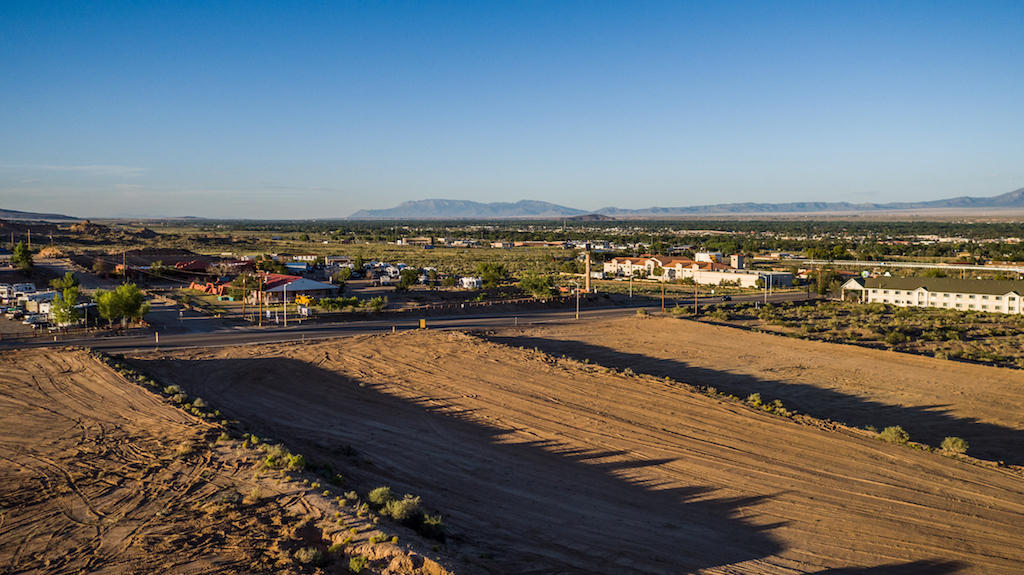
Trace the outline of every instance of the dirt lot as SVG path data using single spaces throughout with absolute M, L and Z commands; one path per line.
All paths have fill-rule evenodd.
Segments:
M 425 504 L 442 512 L 449 532 L 448 550 L 468 563 L 467 572 L 522 573 L 967 573 L 1018 573 L 1024 558 L 1024 478 L 1008 470 L 975 464 L 881 442 L 865 433 L 842 427 L 832 431 L 747 408 L 735 402 L 701 395 L 680 383 L 552 357 L 532 350 L 563 327 L 547 333 L 519 334 L 522 350 L 459 333 L 416 332 L 335 340 L 305 345 L 272 345 L 136 355 L 130 362 L 161 380 L 178 384 L 266 435 L 276 437 L 316 459 L 329 461 L 360 485 L 385 485 L 422 496 Z M 587 327 L 594 339 L 626 329 L 626 342 L 658 327 L 650 324 L 633 329 L 627 323 Z M 885 370 L 896 393 L 921 396 L 891 363 Z M 791 375 L 828 380 L 837 370 L 812 375 L 816 365 L 801 359 L 802 370 Z M 659 352 L 676 357 L 684 344 L 672 343 Z M 693 381 L 712 372 L 684 372 Z M 775 369 L 788 370 L 785 356 L 775 363 Z M 795 342 L 780 338 L 779 352 Z M 609 350 L 602 359 L 622 359 Z M 777 381 L 791 378 L 780 370 Z
M 492 340 L 590 360 L 604 365 L 711 387 L 745 398 L 752 393 L 760 393 L 765 400 L 780 398 L 787 408 L 860 427 L 901 425 L 913 439 L 937 447 L 946 435 L 967 438 L 973 456 L 1024 466 L 1024 371 L 963 363 L 855 346 L 801 340 L 684 320 L 652 317 L 626 319 L 600 324 L 566 325 L 523 331 L 498 332 Z
M 15 351 L 0 358 L 0 573 L 313 573 L 314 568 L 300 565 L 294 553 L 305 547 L 323 550 L 353 527 L 360 530 L 348 548 L 375 560 L 373 573 L 422 573 L 426 562 L 390 544 L 367 545 L 373 525 L 344 513 L 340 523 L 329 500 L 298 481 L 285 481 L 282 475 L 257 470 L 258 452 L 240 448 L 237 442 L 216 440 L 219 432 L 213 425 L 188 414 L 153 393 L 127 381 L 83 351 Z M 348 572 L 347 559 L 340 558 L 319 572 Z

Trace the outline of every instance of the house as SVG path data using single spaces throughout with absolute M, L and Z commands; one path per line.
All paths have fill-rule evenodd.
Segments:
M 479 277 L 462 277 L 459 281 L 459 286 L 465 289 L 480 289 L 483 285 L 483 279 Z
M 255 304 L 262 293 L 263 302 L 282 302 L 286 297 L 288 301 L 294 301 L 296 296 L 305 296 L 316 300 L 337 295 L 339 288 L 334 285 L 296 276 L 269 273 L 261 274 L 263 280 L 262 291 L 255 291 L 250 299 Z
M 348 256 L 325 256 L 324 261 L 326 266 L 334 266 L 351 265 L 351 258 Z
M 308 271 L 310 267 L 307 262 L 297 261 L 292 261 L 284 264 L 284 267 L 290 272 L 304 273 Z
M 300 254 L 292 256 L 292 261 L 304 262 L 315 263 L 320 256 L 313 254 Z
M 947 278 L 912 277 L 906 278 L 879 277 L 875 278 L 851 278 L 841 286 L 842 298 L 867 303 L 881 303 L 907 307 L 932 307 L 968 311 L 972 310 L 997 313 L 1018 314 L 1024 313 L 1021 301 L 1024 296 L 1024 280 L 979 280 Z
M 507 249 L 513 247 L 513 243 L 506 241 L 494 241 L 489 245 L 493 248 Z

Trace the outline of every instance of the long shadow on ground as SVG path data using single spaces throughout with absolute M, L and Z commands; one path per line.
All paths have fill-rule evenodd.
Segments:
M 712 386 L 723 392 L 746 398 L 750 393 L 759 393 L 765 401 L 780 399 L 787 408 L 818 417 L 846 423 L 856 427 L 874 426 L 880 429 L 894 424 L 903 427 L 913 440 L 937 447 L 946 436 L 962 437 L 969 442 L 971 456 L 1024 466 L 1024 430 L 1012 428 L 951 415 L 947 405 L 938 404 L 908 407 L 883 403 L 806 384 L 768 379 L 693 366 L 684 361 L 657 358 L 577 341 L 524 336 L 508 336 L 488 335 L 490 341 L 505 345 L 538 349 L 551 355 L 564 355 L 579 360 L 587 360 L 605 366 L 661 377 L 667 376 L 696 386 Z
M 307 363 L 285 358 L 263 359 L 185 360 L 171 359 L 131 360 L 132 364 L 166 384 L 175 383 L 219 408 L 226 416 L 240 419 L 253 432 L 280 440 L 318 463 L 329 463 L 361 488 L 387 484 L 397 491 L 422 495 L 425 504 L 442 512 L 458 551 L 467 555 L 479 572 L 512 573 L 681 573 L 769 557 L 784 550 L 767 532 L 778 525 L 754 525 L 739 518 L 740 508 L 748 512 L 770 495 L 744 498 L 717 497 L 705 487 L 665 487 L 627 478 L 641 467 L 665 464 L 665 460 L 644 460 L 625 452 L 581 450 L 546 441 L 515 440 L 509 430 L 471 420 L 473 413 L 455 410 L 433 398 L 408 400 L 379 392 L 373 384 L 351 379 Z M 347 446 L 354 446 L 357 456 L 352 456 Z
M 812 575 L 937 575 L 957 573 L 967 566 L 958 561 L 939 561 L 925 560 L 905 563 L 895 563 L 871 567 L 846 568 L 832 569 L 815 572 Z

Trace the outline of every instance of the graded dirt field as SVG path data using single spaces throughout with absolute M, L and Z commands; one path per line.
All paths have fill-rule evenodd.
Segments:
M 1024 560 L 1024 477 L 1014 472 L 881 442 L 867 433 L 839 426 L 804 423 L 754 410 L 732 400 L 704 395 L 681 383 L 553 357 L 531 349 L 546 335 L 517 333 L 525 350 L 460 333 L 423 331 L 318 342 L 137 354 L 129 362 L 165 383 L 178 384 L 263 434 L 283 441 L 313 459 L 329 462 L 362 486 L 384 485 L 421 496 L 427 506 L 442 512 L 448 533 L 447 552 L 463 560 L 471 573 L 658 573 L 785 574 L 808 573 L 1019 573 Z M 588 331 L 607 329 L 592 323 Z M 517 344 L 510 333 L 504 343 Z
M 494 341 L 592 361 L 599 364 L 710 387 L 744 398 L 758 392 L 765 401 L 780 399 L 787 408 L 859 427 L 872 426 L 879 429 L 897 424 L 909 432 L 911 439 L 937 447 L 946 436 L 962 437 L 970 443 L 971 456 L 1024 466 L 1024 370 L 993 367 L 882 350 L 804 340 L 679 319 L 655 317 L 638 317 L 598 323 L 560 324 L 523 330 L 500 331 L 489 338 Z
M 36 573 L 168 573 L 172 574 L 233 573 L 312 573 L 315 569 L 297 561 L 295 551 L 304 548 L 324 550 L 350 526 L 373 529 L 366 521 L 345 515 L 343 527 L 329 501 L 302 484 L 256 468 L 260 453 L 238 447 L 238 442 L 217 440 L 219 432 L 210 423 L 186 413 L 154 393 L 128 381 L 84 351 L 4 351 L 0 365 L 0 573 Z M 424 561 L 387 544 L 367 545 L 368 531 L 354 536 L 350 548 L 368 556 L 377 573 L 423 573 Z M 316 572 L 348 572 L 346 557 Z

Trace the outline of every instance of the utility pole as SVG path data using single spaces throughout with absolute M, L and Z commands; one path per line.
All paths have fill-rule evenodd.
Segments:
M 246 277 L 243 273 L 242 277 L 243 281 L 243 288 L 242 311 L 243 321 L 246 317 Z
M 287 327 L 287 284 L 284 284 L 283 289 L 283 311 L 284 327 Z
M 661 311 L 664 312 L 665 310 L 665 302 L 666 290 L 665 281 L 663 278 L 661 282 L 662 287 L 661 302 Z
M 31 251 L 31 230 L 29 227 L 27 230 L 28 237 L 28 241 L 27 246 L 29 251 Z
M 258 295 L 259 308 L 258 315 L 258 326 L 262 327 L 263 312 L 264 288 L 264 276 L 260 275 L 260 289 Z
M 585 271 L 586 275 L 585 282 L 585 290 L 587 294 L 591 293 L 591 262 L 590 253 L 588 249 L 585 253 Z

